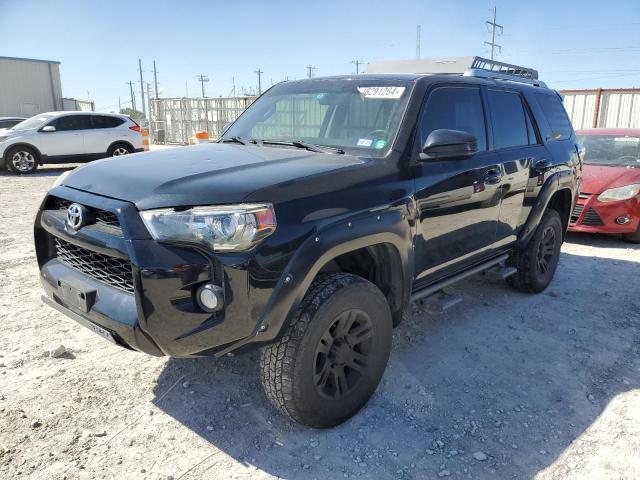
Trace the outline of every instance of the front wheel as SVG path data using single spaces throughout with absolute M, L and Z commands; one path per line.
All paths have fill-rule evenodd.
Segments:
M 338 273 L 319 276 L 313 283 L 281 340 L 264 348 L 261 353 L 261 380 L 267 397 L 278 410 L 298 422 L 311 427 L 326 428 L 340 424 L 360 410 L 375 391 L 386 367 L 391 347 L 392 321 L 390 309 L 385 297 L 377 287 L 363 278 L 350 274 Z
M 19 146 L 11 149 L 7 152 L 6 159 L 7 168 L 12 171 L 19 174 L 29 174 L 34 172 L 37 168 L 37 153 L 31 148 L 24 146 Z
M 518 271 L 507 279 L 508 283 L 515 288 L 526 293 L 539 293 L 547 287 L 553 278 L 559 259 L 562 240 L 562 222 L 557 210 L 547 209 L 544 214 L 532 238 L 526 246 L 515 251 L 508 263 Z

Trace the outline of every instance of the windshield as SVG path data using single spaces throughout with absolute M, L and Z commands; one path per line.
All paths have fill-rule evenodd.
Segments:
M 21 122 L 14 126 L 11 130 L 19 130 L 36 129 L 40 127 L 54 117 L 51 115 L 37 115 Z
M 632 137 L 620 135 L 577 135 L 578 142 L 585 150 L 585 156 L 584 163 L 589 164 L 631 166 L 640 166 L 640 137 Z
M 394 79 L 387 80 L 335 79 L 321 79 L 278 84 L 271 89 L 250 106 L 223 136 L 222 140 L 238 137 L 245 140 L 259 140 L 285 143 L 300 141 L 310 144 L 340 148 L 349 153 L 380 157 L 385 155 L 392 143 L 398 130 L 413 86 L 412 82 Z

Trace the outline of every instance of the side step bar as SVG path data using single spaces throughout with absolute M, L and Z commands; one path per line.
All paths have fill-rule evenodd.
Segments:
M 505 261 L 509 258 L 509 254 L 504 254 L 500 256 L 465 271 L 459 273 L 451 277 L 436 283 L 416 292 L 412 294 L 410 300 L 414 302 L 434 294 L 453 284 L 458 282 L 463 279 L 476 274 L 487 270 Z M 503 270 L 506 274 L 505 277 L 503 272 L 503 279 L 515 273 L 515 269 L 511 270 L 508 266 Z

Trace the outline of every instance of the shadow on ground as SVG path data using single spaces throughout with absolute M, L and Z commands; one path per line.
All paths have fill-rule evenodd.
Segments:
M 14 177 L 18 176 L 29 177 L 56 177 L 68 170 L 72 170 L 78 166 L 77 164 L 65 164 L 61 165 L 40 167 L 33 173 L 26 175 L 21 175 L 9 170 L 4 169 L 0 169 L 0 177 Z
M 455 287 L 467 300 L 444 315 L 430 308 L 418 310 L 394 332 L 394 349 L 382 385 L 364 410 L 346 424 L 330 430 L 312 430 L 292 423 L 274 412 L 260 389 L 256 354 L 225 359 L 170 360 L 160 377 L 155 391 L 158 407 L 239 462 L 282 478 L 329 478 L 357 476 L 372 478 L 435 478 L 444 469 L 455 475 L 483 478 L 530 478 L 553 462 L 594 421 L 614 396 L 640 386 L 640 318 L 640 301 L 633 285 L 637 285 L 638 263 L 563 253 L 555 280 L 543 295 L 526 295 L 513 292 L 501 282 L 478 276 Z M 182 376 L 190 387 L 175 389 L 163 399 L 161 395 Z M 487 461 L 478 462 L 471 455 L 480 450 L 488 455 Z

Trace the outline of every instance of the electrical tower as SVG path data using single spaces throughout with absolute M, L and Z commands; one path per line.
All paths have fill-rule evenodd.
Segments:
M 319 67 L 310 64 L 306 66 L 306 67 L 308 74 L 308 78 L 312 78 L 313 76 L 313 71 L 317 70 L 318 68 Z
M 502 35 L 503 31 L 503 26 L 496 23 L 497 9 L 494 4 L 493 13 L 493 21 L 488 20 L 485 22 L 490 29 L 492 38 L 490 42 L 485 41 L 484 43 L 489 46 L 491 46 L 490 55 L 490 59 L 494 61 L 494 52 L 497 47 L 499 53 L 501 50 L 502 46 L 495 43 L 495 41 L 497 30 L 499 30 L 499 35 Z
M 357 67 L 356 68 L 356 74 L 359 74 L 359 66 L 363 64 L 365 62 L 358 60 L 353 60 L 349 62 Z
M 130 86 L 131 104 L 131 108 L 135 111 L 136 110 L 135 97 L 134 98 L 133 83 L 135 82 L 130 81 L 129 82 L 125 82 Z
M 142 71 L 141 59 L 139 59 L 139 66 L 140 82 L 140 86 L 142 110 L 144 116 L 146 119 L 146 110 L 144 92 L 143 69 Z
M 206 75 L 202 74 L 198 74 L 197 76 L 196 74 L 196 79 L 201 83 L 201 87 L 202 97 L 206 98 L 205 92 L 205 88 L 204 84 L 210 81 L 209 77 Z
M 154 79 L 155 95 L 155 99 L 158 99 L 158 85 L 157 74 L 156 63 L 154 59 L 153 64 Z
M 258 95 L 261 95 L 261 77 L 262 73 L 264 73 L 259 67 L 258 69 L 253 72 L 256 73 L 258 77 Z
M 420 59 L 421 54 L 420 49 L 421 51 L 421 25 L 417 25 L 416 38 L 416 59 Z

